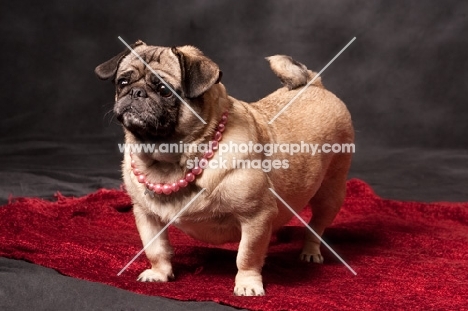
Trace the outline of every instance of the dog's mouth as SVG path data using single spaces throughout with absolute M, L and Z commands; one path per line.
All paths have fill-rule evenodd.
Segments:
M 126 109 L 128 110 L 124 112 L 119 116 L 117 116 L 117 119 L 121 122 L 123 126 L 132 132 L 135 131 L 145 130 L 147 127 L 146 123 L 139 116 L 139 115 L 131 111 L 131 109 Z
M 174 119 L 169 118 L 164 114 L 159 114 L 152 110 L 148 111 L 146 110 L 140 111 L 132 105 L 126 105 L 122 110 L 115 109 L 116 118 L 122 125 L 139 139 L 143 141 L 158 141 L 170 137 L 174 134 L 176 123 Z

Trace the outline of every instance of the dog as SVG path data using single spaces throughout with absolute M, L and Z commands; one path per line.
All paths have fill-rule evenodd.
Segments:
M 174 278 L 171 260 L 173 250 L 169 242 L 167 231 L 159 232 L 180 213 L 173 224 L 192 237 L 213 244 L 239 241 L 236 263 L 238 270 L 235 280 L 234 296 L 265 296 L 261 273 L 272 234 L 288 222 L 294 216 L 280 198 L 297 212 L 310 203 L 313 215 L 308 225 L 320 236 L 332 222 L 340 209 L 345 197 L 347 176 L 352 156 L 351 152 L 292 153 L 282 149 L 268 156 L 261 152 L 231 150 L 220 154 L 220 144 L 244 144 L 248 142 L 253 146 L 310 142 L 320 145 L 331 144 L 353 144 L 354 132 L 350 114 L 343 102 L 325 89 L 318 75 L 288 56 L 278 55 L 267 58 L 273 71 L 285 85 L 259 101 L 249 104 L 229 96 L 221 80 L 222 74 L 218 65 L 193 46 L 166 47 L 150 46 L 139 40 L 131 46 L 141 59 L 128 49 L 96 67 L 95 72 L 100 79 L 111 79 L 116 85 L 114 115 L 123 126 L 126 144 L 150 143 L 157 147 L 172 144 L 210 145 L 209 150 L 179 150 L 171 152 L 125 153 L 122 166 L 123 179 L 132 201 L 135 220 L 143 245 L 147 245 L 155 236 L 160 235 L 146 248 L 146 255 L 152 267 L 139 274 L 138 280 L 145 282 L 165 282 Z M 323 260 L 320 250 L 320 239 L 307 230 L 300 260 L 322 264 Z M 238 168 L 236 164 L 238 160 L 257 164 L 272 160 L 273 169 L 267 171 L 262 167 Z M 307 83 L 311 84 L 275 120 L 270 122 L 301 90 Z M 207 167 L 205 163 L 222 163 L 225 167 Z M 198 165 L 189 166 L 195 159 L 201 159 Z M 204 159 L 204 170 L 200 165 Z

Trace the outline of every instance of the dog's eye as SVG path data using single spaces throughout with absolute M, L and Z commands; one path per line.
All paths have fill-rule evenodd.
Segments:
M 129 84 L 129 83 L 128 79 L 124 78 L 122 78 L 117 81 L 119 82 L 117 82 L 119 87 L 123 87 Z
M 161 83 L 161 84 L 158 85 L 156 91 L 163 97 L 170 97 L 172 94 L 172 92 L 168 87 Z

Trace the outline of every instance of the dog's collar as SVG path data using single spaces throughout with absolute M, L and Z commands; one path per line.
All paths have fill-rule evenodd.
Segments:
M 208 165 L 208 161 L 214 156 L 214 152 L 217 150 L 227 123 L 228 115 L 227 111 L 222 114 L 221 119 L 217 126 L 212 139 L 209 144 L 211 148 L 204 152 L 202 159 L 199 162 L 199 166 L 192 168 L 190 172 L 186 173 L 185 177 L 173 183 L 153 183 L 146 179 L 148 178 L 136 167 L 136 162 L 133 158 L 133 152 L 130 153 L 131 161 L 131 166 L 133 174 L 135 175 L 139 183 L 145 184 L 147 190 L 156 194 L 162 194 L 169 195 L 176 192 L 185 187 L 199 176 Z

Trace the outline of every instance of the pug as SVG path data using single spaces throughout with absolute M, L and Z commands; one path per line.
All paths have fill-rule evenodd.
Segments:
M 126 144 L 151 144 L 157 148 L 171 144 L 198 146 L 209 145 L 208 149 L 184 148 L 170 152 L 125 152 L 122 166 L 123 179 L 132 201 L 136 224 L 151 267 L 140 274 L 138 280 L 144 282 L 165 282 L 174 278 L 171 262 L 173 251 L 168 238 L 167 230 L 162 230 L 169 222 L 189 235 L 204 242 L 216 244 L 239 242 L 236 262 L 238 270 L 235 280 L 234 296 L 260 296 L 265 294 L 261 273 L 272 234 L 288 222 L 294 215 L 281 201 L 280 197 L 297 213 L 310 203 L 313 215 L 308 225 L 320 236 L 333 221 L 344 201 L 347 175 L 353 155 L 349 152 L 300 152 L 292 154 L 283 148 L 271 154 L 251 151 L 243 152 L 236 147 L 221 153 L 221 144 L 261 146 L 310 142 L 318 145 L 333 144 L 353 144 L 354 133 L 350 114 L 343 102 L 325 88 L 316 74 L 288 56 L 278 55 L 267 58 L 273 71 L 285 85 L 262 99 L 250 104 L 230 97 L 221 81 L 222 73 L 217 65 L 194 46 L 165 47 L 151 46 L 139 41 L 132 45 L 135 53 L 126 50 L 95 68 L 95 72 L 100 79 L 111 79 L 116 86 L 114 114 L 123 127 Z M 320 239 L 307 230 L 300 259 L 307 262 L 322 263 L 323 259 L 320 250 Z M 281 114 L 277 115 L 315 76 L 315 79 Z M 273 164 L 271 171 L 257 165 L 268 161 Z M 258 164 L 239 167 L 238 162 Z

